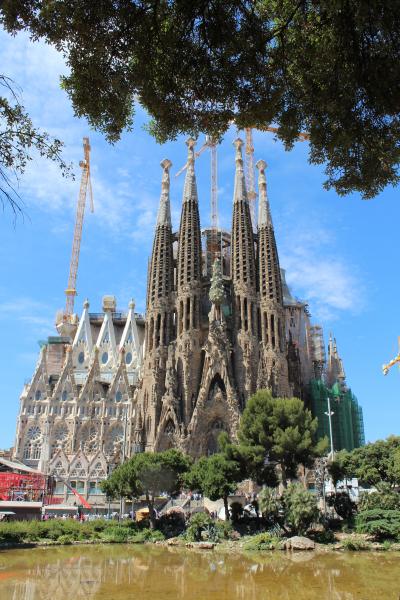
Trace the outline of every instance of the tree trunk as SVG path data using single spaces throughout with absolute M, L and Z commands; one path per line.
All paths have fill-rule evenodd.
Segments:
M 230 519 L 229 509 L 228 502 L 228 498 L 229 497 L 225 496 L 223 498 L 225 514 L 225 518 L 228 522 Z
M 288 488 L 287 487 L 287 484 L 286 471 L 285 467 L 281 464 L 281 482 L 284 489 Z
M 154 498 L 149 496 L 150 495 L 146 494 L 146 501 L 148 505 L 149 513 L 150 529 L 155 529 L 156 523 L 156 521 L 154 509 Z

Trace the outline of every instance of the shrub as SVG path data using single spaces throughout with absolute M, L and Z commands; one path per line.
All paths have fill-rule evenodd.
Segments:
M 199 512 L 194 514 L 191 518 L 187 527 L 185 536 L 188 541 L 196 542 L 202 540 L 202 533 L 205 532 L 210 533 L 215 526 L 213 521 L 207 513 L 203 512 Z
M 325 529 L 321 531 L 314 531 L 310 536 L 316 543 L 325 544 L 330 544 L 335 542 L 335 536 L 332 530 L 330 529 Z
M 357 509 L 356 505 L 351 499 L 347 492 L 339 492 L 327 497 L 327 505 L 334 507 L 337 514 L 340 517 L 345 520 L 351 520 L 355 513 Z
M 184 516 L 182 512 L 172 511 L 167 514 L 161 516 L 157 523 L 157 528 L 168 538 L 177 536 L 181 534 L 185 531 L 185 520 Z
M 264 487 L 261 491 L 259 495 L 259 501 L 260 507 L 263 517 L 268 525 L 272 526 L 280 521 L 280 513 L 279 515 L 280 507 L 280 503 L 274 488 Z
M 358 551 L 365 550 L 369 549 L 369 545 L 366 541 L 366 540 L 358 536 L 353 534 L 351 537 L 346 538 L 342 541 L 342 545 L 345 550 L 354 551 Z
M 127 542 L 130 535 L 129 529 L 117 526 L 115 526 L 108 529 L 104 530 L 101 535 L 101 539 L 108 542 L 115 543 L 122 543 Z
M 311 525 L 319 520 L 319 512 L 315 496 L 298 484 L 291 484 L 283 493 L 282 500 L 285 522 L 294 534 L 305 534 Z
M 72 536 L 71 535 L 63 534 L 58 538 L 58 542 L 61 544 L 66 545 L 71 545 L 74 540 Z
M 230 506 L 231 516 L 232 522 L 237 523 L 242 516 L 243 514 L 243 507 L 241 503 L 239 502 L 233 502 Z
M 361 498 L 359 505 L 359 510 L 363 511 L 375 509 L 400 510 L 400 494 L 392 489 L 388 484 L 380 483 L 376 491 L 369 493 L 364 493 Z
M 23 540 L 23 532 L 18 530 L 14 523 L 0 523 L 0 543 L 21 543 Z
M 196 542 L 205 540 L 213 542 L 218 542 L 224 539 L 229 539 L 230 535 L 233 530 L 232 525 L 226 521 L 218 521 L 216 522 L 211 519 L 209 515 L 203 512 L 200 512 L 193 515 L 190 520 L 186 530 L 185 537 L 188 541 Z
M 166 538 L 161 531 L 157 530 L 152 530 L 148 528 L 137 531 L 133 534 L 129 535 L 128 540 L 131 543 L 138 543 L 151 542 L 162 541 Z
M 360 511 L 356 519 L 356 528 L 359 533 L 366 533 L 372 535 L 378 539 L 398 539 L 400 536 L 400 510 L 383 509 L 375 508 L 376 509 Z
M 254 551 L 271 550 L 279 547 L 281 542 L 280 538 L 271 534 L 267 532 L 265 532 L 254 536 L 244 543 L 244 550 Z
M 228 539 L 230 538 L 233 531 L 233 527 L 231 523 L 228 521 L 218 521 L 214 523 L 216 531 L 216 541 L 219 541 L 224 539 Z

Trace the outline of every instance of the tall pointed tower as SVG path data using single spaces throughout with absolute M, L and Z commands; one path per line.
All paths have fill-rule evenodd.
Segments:
M 234 143 L 236 150 L 235 160 L 236 164 L 234 189 L 233 210 L 232 239 L 231 253 L 232 257 L 231 268 L 233 297 L 234 329 L 234 342 L 235 374 L 241 407 L 243 408 L 248 397 L 255 392 L 256 385 L 258 354 L 258 343 L 256 265 L 253 233 L 250 210 L 247 195 L 243 166 L 242 147 L 243 143 L 241 139 L 237 139 Z
M 147 313 L 145 339 L 146 351 L 143 373 L 141 413 L 136 416 L 142 420 L 146 441 L 146 447 L 152 447 L 161 411 L 161 401 L 165 385 L 166 364 L 168 353 L 168 344 L 174 339 L 175 333 L 173 294 L 174 280 L 173 245 L 169 195 L 170 183 L 169 169 L 173 163 L 166 158 L 161 164 L 163 170 L 161 195 L 149 271 L 149 277 L 147 295 Z
M 201 376 L 200 369 L 201 344 L 200 335 L 200 316 L 202 273 L 201 235 L 199 213 L 197 187 L 194 166 L 195 159 L 194 154 L 195 141 L 191 138 L 186 142 L 188 149 L 188 155 L 178 242 L 176 297 L 177 325 L 176 364 L 180 417 L 185 427 L 189 423 L 197 396 Z
M 259 172 L 259 181 L 258 250 L 258 265 L 261 339 L 260 348 L 260 358 L 258 374 L 258 387 L 269 387 L 275 396 L 289 396 L 291 391 L 288 380 L 288 368 L 286 352 L 285 318 L 280 267 L 274 231 L 267 194 L 267 189 L 265 173 L 266 164 L 264 160 L 259 160 L 256 165 Z

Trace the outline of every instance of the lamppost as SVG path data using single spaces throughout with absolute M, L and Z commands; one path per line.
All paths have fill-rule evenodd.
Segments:
M 331 410 L 330 399 L 330 393 L 329 391 L 327 397 L 328 411 L 324 413 L 328 416 L 329 424 L 330 444 L 331 448 L 331 452 L 330 452 L 332 462 L 334 459 L 334 446 L 333 442 L 332 421 L 332 417 L 335 413 Z

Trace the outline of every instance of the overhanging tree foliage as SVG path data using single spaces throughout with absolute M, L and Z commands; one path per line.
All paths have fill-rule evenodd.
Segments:
M 133 105 L 136 98 L 154 118 L 150 129 L 159 140 L 171 139 L 180 133 L 221 135 L 233 120 L 241 127 L 251 126 L 261 129 L 272 122 L 280 128 L 278 136 L 290 149 L 301 130 L 310 132 L 310 162 L 317 164 L 327 163 L 327 187 L 333 187 L 342 195 L 357 189 L 367 198 L 399 180 L 400 134 L 400 3 L 392 0 L 369 2 L 362 0 L 216 0 L 212 2 L 201 0 L 103 0 L 99 3 L 80 0 L 2 0 L 0 11 L 1 22 L 10 33 L 27 28 L 34 39 L 44 38 L 64 53 L 71 71 L 63 80 L 77 115 L 84 115 L 112 141 L 117 140 L 123 129 L 132 125 Z
M 71 175 L 71 167 L 64 162 L 61 152 L 63 144 L 60 140 L 53 138 L 47 133 L 36 128 L 23 106 L 14 82 L 9 77 L 0 74 L 0 203 L 4 206 L 9 204 L 15 216 L 22 211 L 21 199 L 16 189 L 19 177 L 24 173 L 28 164 L 32 160 L 34 151 L 41 156 L 51 160 L 59 166 L 63 175 Z

